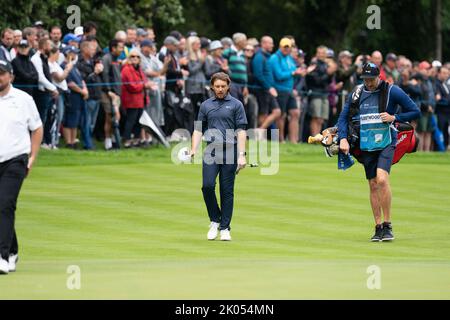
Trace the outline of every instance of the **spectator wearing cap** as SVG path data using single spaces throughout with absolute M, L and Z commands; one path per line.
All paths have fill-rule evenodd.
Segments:
M 70 90 L 69 97 L 69 102 L 64 114 L 63 127 L 64 127 L 63 132 L 67 147 L 75 149 L 77 148 L 76 144 L 77 132 L 78 127 L 81 125 L 81 121 L 82 113 L 86 113 L 86 101 L 89 97 L 89 95 L 87 87 L 78 68 L 75 67 L 71 69 L 67 79 L 68 86 Z M 79 52 L 78 48 L 71 46 L 66 46 L 63 51 L 66 57 L 66 62 L 69 63 L 73 62 Z M 93 148 L 91 138 L 85 132 L 82 135 L 84 145 L 84 149 L 89 150 Z M 65 69 L 65 63 L 61 66 Z
M 152 41 L 148 39 L 141 42 L 141 67 L 148 80 L 155 84 L 148 91 L 150 103 L 145 106 L 145 109 L 157 126 L 164 126 L 164 112 L 162 104 L 162 89 L 163 77 L 166 73 L 170 59 L 168 56 L 164 62 L 160 61 L 157 54 L 156 44 Z M 147 136 L 147 143 L 149 143 L 152 137 Z
M 59 142 L 59 129 L 62 123 L 64 115 L 65 107 L 64 103 L 69 103 L 69 91 L 66 80 L 68 76 L 74 65 L 74 62 L 66 63 L 64 70 L 59 63 L 60 55 L 61 53 L 59 47 L 55 44 L 53 42 L 48 60 L 49 68 L 52 79 L 52 83 L 57 87 L 59 94 L 56 100 L 56 105 L 57 109 L 56 116 L 56 130 L 51 130 L 51 147 L 56 149 Z
M 37 31 L 42 30 L 46 29 L 45 28 L 45 24 L 43 23 L 44 22 L 39 20 L 35 22 L 33 26 L 34 26 L 34 29 L 35 27 Z
M 84 31 L 83 26 L 79 26 L 75 28 L 74 31 L 75 36 L 79 38 L 80 42 L 81 43 L 84 39 Z
M 95 42 L 86 40 L 84 40 L 80 46 L 81 48 L 79 58 L 76 64 L 76 68 L 80 71 L 82 78 L 86 84 L 88 89 L 89 97 L 86 101 L 86 105 L 85 112 L 82 113 L 81 122 L 81 128 L 83 136 L 92 141 L 93 132 L 96 124 L 99 110 L 102 91 L 100 84 L 102 82 L 101 75 L 103 71 L 103 65 L 100 60 L 95 60 L 96 51 L 97 47 Z
M 53 84 L 48 62 L 48 59 L 52 45 L 51 39 L 41 39 L 39 42 L 39 50 L 30 58 L 38 73 L 38 90 L 35 90 L 33 97 L 36 103 L 42 122 L 44 125 L 44 141 L 43 147 L 48 149 L 51 144 L 50 124 L 47 120 L 49 119 L 49 112 L 52 105 L 57 98 L 59 94 L 57 87 Z
M 64 45 L 69 46 L 73 46 L 78 48 L 79 46 L 80 41 L 80 37 L 77 36 L 73 33 L 69 33 L 64 36 L 62 41 Z
M 33 96 L 33 92 L 37 90 L 38 80 L 38 74 L 36 69 L 32 62 L 29 54 L 31 49 L 29 45 L 27 40 L 21 40 L 17 48 L 17 52 L 16 56 L 11 63 L 13 68 L 14 78 L 13 85 L 19 89 L 28 93 Z
M 383 66 L 384 72 L 385 70 L 387 80 L 386 81 L 391 84 L 397 83 L 400 77 L 400 74 L 398 70 L 397 71 L 396 63 L 398 59 L 398 57 L 393 53 L 388 53 L 386 56 L 386 62 Z
M 227 60 L 223 58 L 222 53 L 223 55 L 223 46 L 220 40 L 215 40 L 210 43 L 209 50 L 209 54 L 206 59 L 205 66 L 205 74 L 207 79 L 210 80 L 212 76 L 216 73 L 221 72 L 228 73 L 229 69 Z
M 323 127 L 329 116 L 329 112 L 328 87 L 331 81 L 331 77 L 334 70 L 330 69 L 326 63 L 328 48 L 322 45 L 316 48 L 315 62 L 310 65 L 314 67 L 312 72 L 306 75 L 306 83 L 308 90 L 312 92 L 309 97 L 309 113 L 311 117 L 310 128 L 310 134 L 315 135 L 321 132 Z
M 38 49 L 37 32 L 35 28 L 31 27 L 27 27 L 23 30 L 22 35 L 23 33 L 23 38 L 27 40 L 30 47 L 31 47 L 30 52 L 30 56 L 33 56 L 36 52 Z
M 431 151 L 432 137 L 433 128 L 431 125 L 431 117 L 433 117 L 434 112 L 436 105 L 434 84 L 430 78 L 431 72 L 431 65 L 427 61 L 423 61 L 419 63 L 419 72 L 422 77 L 422 83 L 421 87 L 422 93 L 422 100 L 420 104 L 421 116 L 419 120 L 417 125 L 416 130 L 419 136 L 419 141 L 418 150 L 421 151 L 427 152 Z
M 108 52 L 102 57 L 103 71 L 101 74 L 102 82 L 103 82 L 101 98 L 101 104 L 105 113 L 105 122 L 104 126 L 105 140 L 105 149 L 108 150 L 112 149 L 112 113 L 114 107 L 115 120 L 120 121 L 120 112 L 116 105 L 113 105 L 113 100 L 118 100 L 121 94 L 121 86 L 117 83 L 121 83 L 121 62 L 120 58 L 124 50 L 124 43 L 115 39 L 114 39 L 109 42 Z M 116 143 L 120 143 L 120 141 L 116 141 Z
M 343 82 L 343 87 L 342 89 L 348 93 L 351 92 L 356 84 L 356 74 L 358 67 L 362 67 L 362 61 L 363 57 L 359 55 L 353 64 L 353 55 L 349 50 L 344 50 L 339 53 L 338 58 L 338 69 L 336 75 L 336 81 Z
M 248 82 L 246 59 L 243 51 L 247 44 L 247 38 L 245 34 L 241 33 L 235 33 L 233 36 L 233 45 L 229 48 L 223 51 L 223 57 L 228 61 L 229 71 L 230 77 L 232 82 L 230 88 L 230 94 L 235 98 L 239 100 L 244 104 L 244 99 L 248 94 L 247 82 Z
M 269 61 L 272 52 L 274 48 L 274 44 L 273 39 L 269 36 L 263 36 L 260 41 L 261 46 L 255 53 L 252 63 L 253 76 L 256 88 L 250 90 L 256 97 L 258 105 L 258 128 L 261 129 L 266 129 L 282 115 L 276 98 L 278 95 L 277 91 L 274 86 L 274 81 L 272 72 Z M 263 138 L 259 132 L 260 135 L 258 138 Z
M 201 103 L 205 100 L 205 85 L 206 81 L 205 70 L 206 70 L 205 65 L 206 55 L 201 52 L 201 42 L 200 38 L 196 36 L 192 36 L 187 39 L 187 43 L 188 59 L 189 59 L 188 66 L 189 75 L 185 83 L 185 92 L 188 98 L 189 98 L 194 109 L 194 114 L 189 123 L 193 123 L 187 128 L 192 134 L 194 127 L 194 119 L 198 119 L 197 118 Z
M 160 53 L 159 59 L 163 62 L 169 59 L 166 75 L 166 84 L 165 89 L 172 92 L 176 93 L 180 93 L 183 87 L 184 83 L 183 78 L 183 74 L 179 60 L 178 56 L 176 55 L 180 43 L 175 37 L 171 36 L 167 36 L 164 41 L 164 45 L 166 48 L 166 55 L 161 55 Z
M 141 67 L 141 55 L 138 49 L 135 48 L 130 51 L 129 56 L 128 63 L 124 65 L 121 71 L 122 82 L 121 91 L 121 103 L 126 115 L 123 135 L 125 148 L 129 148 L 133 146 L 139 146 L 139 140 L 141 133 L 141 128 L 139 123 L 139 119 L 142 114 L 144 106 L 148 104 L 148 97 L 145 90 L 150 88 L 151 84 L 147 79 Z M 134 137 L 132 140 L 132 133 Z
M 436 85 L 436 114 L 438 121 L 438 127 L 442 132 L 444 136 L 444 144 L 446 148 L 449 144 L 449 134 L 448 130 L 450 123 L 450 88 L 447 82 L 450 78 L 450 74 L 449 69 L 441 66 L 438 70 Z
M 148 33 L 145 29 L 141 28 L 137 28 L 136 33 L 136 45 L 140 46 L 143 40 L 147 39 Z
M 371 62 L 372 62 L 376 65 L 377 65 L 380 71 L 380 79 L 384 81 L 388 80 L 387 79 L 385 71 L 383 67 L 383 56 L 381 52 L 379 51 L 374 51 L 371 56 Z
M 273 85 L 277 92 L 277 101 L 281 111 L 281 115 L 277 121 L 277 126 L 279 130 L 279 138 L 281 142 L 285 142 L 285 124 L 288 113 L 289 115 L 289 141 L 295 144 L 298 143 L 299 127 L 299 120 L 300 112 L 293 92 L 294 88 L 294 77 L 305 74 L 301 68 L 297 68 L 296 64 L 291 55 L 291 51 L 293 46 L 291 40 L 287 38 L 282 38 L 279 44 L 279 48 L 270 58 L 269 62 L 273 77 Z
M 208 54 L 209 52 L 209 45 L 210 47 L 211 40 L 205 37 L 201 37 L 200 40 L 201 45 L 200 48 L 202 54 L 205 58 Z
M 6 60 L 10 62 L 11 62 L 13 58 L 11 54 L 11 50 L 13 46 L 14 40 L 14 32 L 11 28 L 7 28 L 3 30 L 2 29 L 1 36 L 0 55 L 0 59 L 2 60 Z

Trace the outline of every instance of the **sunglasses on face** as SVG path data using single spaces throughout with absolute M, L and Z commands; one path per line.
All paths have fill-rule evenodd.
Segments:
M 140 57 L 136 55 L 132 55 L 132 56 L 129 57 L 131 58 L 140 58 Z

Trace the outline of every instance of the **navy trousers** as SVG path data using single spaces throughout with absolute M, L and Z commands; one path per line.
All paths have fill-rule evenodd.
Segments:
M 203 181 L 202 190 L 204 199 L 210 220 L 212 222 L 220 223 L 220 230 L 230 230 L 230 226 L 233 212 L 234 194 L 234 187 L 237 165 L 237 150 L 236 145 L 227 147 L 223 146 L 222 153 L 218 152 L 211 152 L 210 155 L 218 160 L 213 163 L 208 163 L 205 160 L 208 152 L 205 152 L 203 163 Z M 216 179 L 219 174 L 220 208 L 217 199 L 215 189 L 216 183 Z M 226 158 L 226 151 L 234 153 L 230 158 Z

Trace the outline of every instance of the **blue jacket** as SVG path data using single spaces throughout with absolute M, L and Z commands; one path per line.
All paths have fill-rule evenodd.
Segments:
M 395 85 L 393 85 L 390 89 L 388 97 L 388 102 L 386 110 L 387 113 L 395 116 L 395 120 L 399 122 L 406 122 L 418 119 L 421 115 L 420 110 L 414 102 L 402 89 Z M 339 139 L 348 138 L 348 118 L 350 106 L 352 98 L 352 93 L 348 98 L 338 120 L 338 131 Z M 393 143 L 395 145 L 397 134 L 395 130 L 391 130 Z M 371 93 L 372 94 L 379 95 L 379 89 Z M 400 108 L 397 108 L 399 104 Z
M 278 91 L 285 92 L 292 92 L 294 84 L 294 78 L 292 74 L 296 69 L 296 65 L 294 59 L 290 55 L 286 56 L 283 55 L 279 49 L 278 51 L 271 56 L 269 61 L 273 76 L 274 80 L 274 86 Z
M 256 84 L 266 90 L 267 90 L 274 86 L 274 81 L 269 61 L 271 54 L 260 49 L 256 53 L 253 59 L 252 64 L 253 76 L 256 81 Z

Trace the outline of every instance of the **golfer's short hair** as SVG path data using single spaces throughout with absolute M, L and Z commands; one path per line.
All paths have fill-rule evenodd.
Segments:
M 230 86 L 231 80 L 229 76 L 229 75 L 223 72 L 218 72 L 213 75 L 210 82 L 212 86 L 214 85 L 215 81 L 220 80 L 227 82 L 228 86 L 229 84 Z

